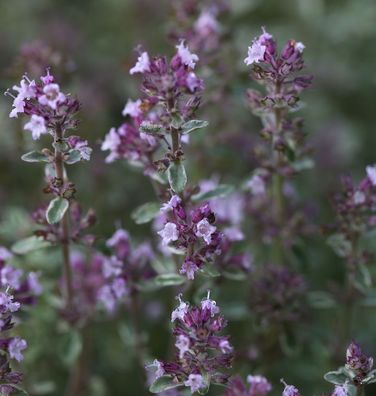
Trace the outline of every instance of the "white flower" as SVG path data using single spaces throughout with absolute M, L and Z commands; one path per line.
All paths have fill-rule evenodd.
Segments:
M 172 312 L 171 317 L 171 322 L 174 322 L 176 319 L 183 320 L 185 315 L 188 311 L 188 307 L 189 307 L 188 303 L 185 302 L 181 300 L 181 295 L 180 295 L 177 297 L 179 301 L 179 306 Z
M 105 137 L 104 141 L 102 142 L 101 149 L 103 151 L 109 150 L 112 152 L 107 156 L 105 161 L 108 163 L 112 162 L 119 157 L 116 151 L 118 146 L 121 144 L 121 139 L 115 128 L 111 128 L 109 132 Z
M 254 63 L 257 63 L 263 60 L 266 49 L 266 46 L 261 44 L 259 40 L 255 40 L 248 48 L 248 56 L 244 59 L 244 63 L 248 66 Z
M 122 112 L 122 114 L 124 117 L 128 115 L 129 115 L 134 118 L 138 117 L 138 116 L 142 115 L 142 111 L 140 107 L 142 103 L 143 102 L 139 99 L 135 101 L 133 101 L 129 99 L 126 104 Z
M 181 202 L 181 198 L 177 195 L 173 195 L 169 201 L 169 202 L 163 204 L 160 210 L 163 214 L 164 213 L 168 212 L 179 205 Z
M 216 306 L 216 302 L 215 301 L 210 299 L 210 289 L 207 293 L 207 295 L 206 299 L 202 300 L 201 303 L 201 308 L 209 310 L 212 317 L 216 314 L 218 314 L 220 311 L 219 307 Z
M 190 342 L 189 338 L 184 335 L 180 334 L 177 338 L 175 345 L 179 350 L 179 357 L 181 360 L 184 356 L 185 352 L 189 351 L 190 343 Z
M 376 186 L 376 165 L 372 165 L 374 166 L 367 166 L 366 169 L 367 175 L 370 181 L 373 186 Z
M 23 360 L 23 356 L 22 351 L 27 348 L 27 342 L 23 339 L 16 337 L 11 340 L 9 344 L 8 349 L 10 357 L 18 361 L 19 362 Z
M 192 394 L 196 392 L 200 389 L 204 388 L 206 386 L 204 381 L 202 375 L 198 374 L 190 374 L 188 378 L 184 383 L 185 386 L 191 388 L 191 392 Z
M 179 236 L 179 232 L 178 232 L 176 224 L 169 222 L 167 223 L 166 223 L 163 229 L 158 232 L 158 233 L 162 238 L 162 243 L 163 245 L 167 245 L 171 242 L 178 240 Z
M 22 113 L 24 112 L 25 102 L 24 98 L 21 96 L 17 96 L 14 100 L 12 105 L 13 107 L 13 108 L 9 115 L 10 118 L 18 117 L 18 113 Z
M 52 83 L 51 83 L 44 86 L 43 91 L 44 95 L 40 96 L 38 99 L 39 103 L 43 105 L 47 105 L 54 110 L 56 110 L 58 104 L 64 102 L 66 98 L 64 94 L 60 92 L 60 88 L 58 84 Z
M 30 79 L 28 83 L 24 77 L 20 82 L 20 86 L 13 86 L 13 90 L 17 91 L 18 93 L 18 97 L 25 99 L 31 99 L 36 97 L 35 85 L 35 81 L 30 81 Z
M 178 55 L 181 59 L 182 63 L 192 69 L 195 67 L 196 63 L 199 59 L 199 57 L 195 54 L 191 53 L 188 48 L 184 44 L 184 40 L 182 40 L 179 45 L 175 46 L 178 50 Z
M 263 178 L 258 175 L 255 175 L 248 181 L 247 186 L 251 191 L 253 195 L 264 195 L 266 191 L 266 187 Z
M 150 70 L 150 61 L 149 56 L 147 52 L 142 52 L 138 58 L 136 63 L 134 67 L 130 69 L 130 72 L 128 72 L 132 75 L 136 73 L 142 73 L 149 72 Z
M 25 124 L 24 129 L 27 130 L 31 131 L 32 135 L 32 138 L 35 140 L 39 139 L 42 134 L 46 134 L 47 133 L 47 129 L 44 118 L 40 116 L 33 114 L 29 122 Z
M 305 45 L 301 42 L 296 42 L 295 44 L 295 48 L 298 52 L 302 53 L 305 48 Z
M 197 224 L 197 229 L 195 233 L 197 237 L 202 237 L 206 243 L 208 246 L 211 242 L 211 235 L 216 231 L 216 227 L 211 225 L 210 224 L 206 218 L 204 218 L 198 223 Z
M 364 203 L 366 198 L 364 193 L 361 191 L 356 191 L 353 197 L 354 204 L 356 205 L 360 205 Z

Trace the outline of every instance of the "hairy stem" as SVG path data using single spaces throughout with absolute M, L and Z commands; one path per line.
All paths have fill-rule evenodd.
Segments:
M 63 262 L 65 286 L 65 295 L 67 306 L 71 306 L 73 298 L 72 273 L 70 259 L 69 232 L 69 207 L 61 221 L 62 233 L 62 238 L 61 242 Z M 64 169 L 63 154 L 55 147 L 54 157 L 55 163 L 55 170 L 57 179 L 63 184 L 65 181 L 64 173 Z M 56 128 L 55 144 L 56 143 L 60 142 L 63 137 L 63 132 L 59 124 Z

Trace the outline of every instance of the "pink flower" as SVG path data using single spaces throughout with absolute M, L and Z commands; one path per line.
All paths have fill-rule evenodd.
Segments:
M 118 147 L 121 143 L 121 139 L 115 128 L 111 128 L 109 132 L 105 137 L 104 141 L 103 141 L 101 146 L 101 150 L 104 151 L 110 150 L 111 152 L 106 158 L 105 162 L 108 163 L 112 162 L 116 159 L 118 158 L 117 152 L 116 152 Z
M 175 345 L 179 350 L 179 357 L 181 360 L 184 356 L 185 352 L 189 351 L 190 345 L 190 341 L 188 337 L 184 335 L 180 334 L 182 335 L 178 335 L 177 338 Z
M 186 274 L 188 279 L 191 280 L 193 280 L 196 272 L 197 272 L 199 268 L 192 260 L 188 259 L 184 261 L 180 270 L 181 275 L 182 274 Z
M 372 165 L 374 166 L 368 166 L 366 167 L 366 171 L 368 178 L 373 186 L 376 186 L 376 165 Z
M 212 13 L 208 11 L 203 11 L 197 20 L 194 25 L 194 30 L 195 28 L 196 32 L 203 36 L 207 36 L 213 32 L 215 32 L 219 31 L 220 26 L 217 20 L 213 14 L 214 13 Z
M 18 113 L 24 113 L 25 101 L 23 97 L 19 95 L 20 96 L 15 97 L 12 105 L 13 107 L 13 108 L 9 115 L 10 118 L 16 118 L 18 117 Z
M 141 101 L 140 99 L 136 100 L 137 101 L 128 100 L 122 112 L 122 114 L 124 117 L 128 115 L 129 115 L 134 118 L 139 117 L 141 114 L 142 116 L 142 111 L 140 107 L 142 102 Z
M 176 224 L 169 222 L 165 224 L 164 228 L 160 231 L 158 233 L 162 238 L 162 243 L 163 245 L 167 245 L 171 242 L 178 240 L 179 236 L 179 232 L 178 232 Z
M 47 133 L 47 129 L 44 118 L 40 116 L 33 114 L 29 122 L 25 124 L 24 129 L 27 130 L 31 131 L 32 135 L 32 138 L 35 140 L 39 139 L 42 134 L 46 134 Z
M 184 40 L 182 40 L 179 45 L 175 46 L 178 50 L 177 54 L 180 58 L 183 64 L 191 68 L 193 70 L 196 64 L 196 63 L 199 59 L 199 57 L 195 54 L 191 53 L 188 48 L 184 44 Z
M 211 225 L 210 224 L 206 218 L 205 218 L 198 222 L 197 225 L 196 236 L 201 237 L 203 238 L 205 242 L 209 245 L 211 242 L 211 235 L 216 231 L 216 227 Z
M 249 396 L 265 396 L 272 390 L 272 386 L 271 385 L 265 377 L 258 375 L 248 375 L 247 377 L 247 381 L 250 385 Z
M 198 374 L 190 374 L 188 378 L 184 383 L 185 386 L 191 388 L 191 392 L 192 394 L 196 392 L 200 389 L 204 388 L 206 386 L 204 381 L 202 375 Z
M 48 83 L 50 84 L 45 85 L 43 89 L 43 91 L 44 95 L 40 96 L 38 100 L 40 104 L 49 106 L 51 109 L 56 110 L 58 104 L 64 102 L 66 98 L 64 94 L 60 92 L 60 88 L 58 84 L 52 83 Z
M 248 48 L 248 55 L 244 60 L 244 61 L 248 66 L 254 63 L 259 63 L 257 62 L 263 61 L 265 52 L 267 48 L 265 44 L 265 41 L 272 39 L 272 35 L 267 32 L 266 31 L 264 27 L 262 27 L 263 33 L 263 34 L 253 40 L 252 44 Z
M 228 340 L 224 339 L 222 339 L 219 343 L 219 348 L 220 348 L 222 353 L 231 353 L 233 351 L 233 347 L 230 344 Z
M 147 52 L 142 52 L 138 58 L 136 63 L 134 67 L 130 69 L 130 72 L 128 72 L 132 75 L 136 73 L 142 73 L 149 72 L 150 70 L 150 61 L 149 56 Z

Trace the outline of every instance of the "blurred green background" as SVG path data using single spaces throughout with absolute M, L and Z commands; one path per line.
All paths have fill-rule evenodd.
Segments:
M 231 70 L 228 93 L 232 107 L 225 110 L 226 119 L 222 127 L 212 118 L 205 137 L 188 148 L 187 157 L 195 159 L 191 172 L 194 182 L 219 172 L 224 181 L 241 181 L 250 174 L 252 163 L 250 156 L 252 140 L 260 128 L 259 122 L 245 106 L 245 90 L 252 85 L 243 63 L 248 45 L 263 24 L 281 43 L 293 37 L 306 45 L 305 56 L 308 72 L 314 75 L 314 86 L 302 96 L 306 105 L 300 113 L 305 119 L 305 129 L 314 148 L 315 168 L 297 179 L 298 189 L 317 209 L 317 225 L 323 224 L 333 218 L 327 196 L 339 186 L 339 175 L 349 172 L 357 179 L 364 174 L 365 165 L 375 162 L 376 133 L 375 120 L 376 56 L 376 1 L 370 0 L 231 0 L 231 11 L 222 21 L 231 51 L 226 63 Z M 102 240 L 112 234 L 115 224 L 123 224 L 139 241 L 150 235 L 148 227 L 135 226 L 128 215 L 138 205 L 149 200 L 153 192 L 144 176 L 120 161 L 106 166 L 99 142 L 111 127 L 120 124 L 122 108 L 128 97 L 137 98 L 137 78 L 131 78 L 128 72 L 136 57 L 134 49 L 140 43 L 152 54 L 174 54 L 174 45 L 165 37 L 172 17 L 171 6 L 173 0 L 0 0 L 0 90 L 4 91 L 19 81 L 25 69 L 20 52 L 27 45 L 41 45 L 52 57 L 64 91 L 76 94 L 82 103 L 79 134 L 89 140 L 94 152 L 92 161 L 69 169 L 78 190 L 77 198 L 85 208 L 95 207 L 99 221 L 95 231 Z M 10 98 L 0 97 L 0 208 L 1 215 L 0 244 L 8 246 L 29 231 L 26 225 L 27 213 L 44 200 L 43 193 L 42 167 L 21 162 L 20 155 L 36 145 L 22 130 L 22 121 L 9 120 Z M 102 322 L 92 330 L 94 340 L 92 396 L 142 395 L 135 371 L 125 312 L 114 321 Z M 303 394 L 312 394 L 330 390 L 321 377 L 330 368 L 326 348 L 333 339 L 333 316 L 331 312 L 314 312 L 311 325 L 305 327 L 307 342 L 304 352 L 275 363 L 271 379 L 277 384 L 280 376 L 302 388 Z M 33 394 L 60 395 L 66 373 L 60 363 L 56 362 L 54 312 L 46 308 L 31 316 L 28 341 L 37 345 L 26 359 L 26 383 L 35 387 Z M 317 238 L 310 244 L 305 270 L 313 288 L 326 288 L 329 283 L 343 276 L 341 264 L 323 241 Z M 365 343 L 376 357 L 375 333 L 376 327 L 375 311 L 356 312 L 354 335 Z M 148 324 L 147 332 L 153 355 L 162 353 L 168 329 L 167 312 L 162 321 Z M 57 274 L 56 254 L 30 257 L 30 265 L 38 267 L 38 262 L 42 262 L 47 273 Z M 243 324 L 235 321 L 230 327 L 236 347 L 236 333 L 244 330 Z M 209 111 L 211 117 L 216 117 L 216 111 Z M 151 303 L 156 296 L 147 296 Z M 250 372 L 252 365 L 243 372 Z M 230 286 L 227 295 L 232 296 Z

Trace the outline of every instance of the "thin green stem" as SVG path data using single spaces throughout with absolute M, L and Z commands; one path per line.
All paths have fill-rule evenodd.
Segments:
M 61 243 L 63 262 L 65 286 L 65 295 L 67 306 L 71 306 L 73 299 L 72 270 L 71 268 L 70 257 L 69 234 L 69 207 L 61 221 L 62 233 L 62 238 Z M 63 185 L 65 181 L 64 168 L 63 154 L 55 147 L 54 157 L 56 177 L 57 177 Z M 56 129 L 55 143 L 60 142 L 63 137 L 63 132 L 59 124 Z

